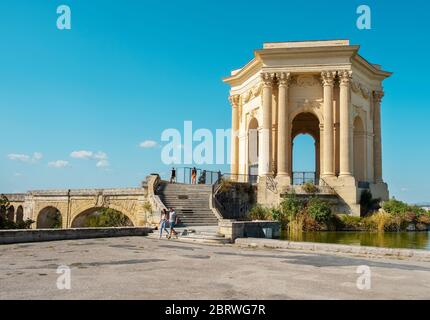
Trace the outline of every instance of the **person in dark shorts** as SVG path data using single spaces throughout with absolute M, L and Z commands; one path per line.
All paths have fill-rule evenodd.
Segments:
M 176 169 L 173 167 L 171 171 L 171 174 L 170 183 L 176 183 Z
M 169 220 L 170 228 L 170 233 L 168 237 L 169 240 L 173 235 L 177 238 L 177 233 L 174 229 L 174 228 L 177 223 L 177 215 L 173 208 L 170 208 Z

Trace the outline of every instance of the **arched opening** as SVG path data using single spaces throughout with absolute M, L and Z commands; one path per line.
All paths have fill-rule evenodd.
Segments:
M 311 113 L 299 113 L 294 119 L 292 123 L 292 143 L 291 141 L 292 150 L 291 159 L 293 175 L 293 184 L 300 185 L 309 182 L 315 184 L 319 184 L 320 168 L 320 130 L 318 117 Z
M 133 224 L 130 218 L 125 214 L 117 210 L 109 208 L 104 208 L 94 207 L 86 210 L 76 216 L 72 223 L 72 228 L 77 228 L 100 227 L 132 227 Z
M 257 176 L 258 174 L 258 167 L 259 147 L 258 122 L 256 118 L 252 118 L 250 122 L 249 121 L 248 132 L 248 174 L 253 175 Z
M 358 182 L 366 182 L 366 156 L 367 158 L 366 151 L 366 137 L 364 125 L 361 117 L 357 116 L 354 120 L 354 135 L 353 152 L 354 158 L 353 162 L 354 168 L 354 176 Z
M 49 206 L 41 210 L 38 216 L 37 221 L 37 228 L 40 229 L 58 229 L 62 228 L 62 217 L 61 213 L 57 208 Z
M 16 221 L 17 223 L 21 223 L 24 222 L 24 215 L 23 208 L 24 207 L 20 206 L 17 208 L 16 215 Z
M 2 205 L 1 207 L 0 205 L 0 219 L 6 219 L 6 211 L 7 213 L 6 207 Z
M 10 206 L 7 210 L 7 219 L 10 221 L 15 221 L 15 211 L 14 206 Z

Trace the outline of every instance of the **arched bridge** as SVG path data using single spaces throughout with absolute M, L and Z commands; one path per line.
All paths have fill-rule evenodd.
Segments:
M 109 208 L 117 210 L 128 217 L 133 226 L 141 226 L 149 222 L 148 216 L 152 214 L 148 206 L 148 195 L 147 188 L 143 187 L 139 188 L 91 189 L 63 190 L 51 190 L 31 191 L 25 194 L 10 194 L 5 196 L 9 199 L 10 205 L 5 213 L 9 219 L 17 222 L 21 222 L 27 219 L 32 219 L 37 223 L 32 227 L 41 228 L 50 228 L 54 227 L 63 228 L 82 227 L 86 217 L 101 208 Z

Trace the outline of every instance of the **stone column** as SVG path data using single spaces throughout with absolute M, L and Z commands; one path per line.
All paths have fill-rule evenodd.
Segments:
M 281 73 L 277 75 L 279 83 L 278 97 L 278 128 L 277 159 L 278 159 L 277 163 L 278 169 L 277 173 L 277 177 L 289 178 L 289 144 L 291 132 L 289 125 L 288 104 L 288 85 L 290 77 L 290 73 Z
M 374 138 L 373 142 L 374 152 L 374 179 L 375 183 L 383 183 L 382 172 L 382 154 L 381 131 L 381 102 L 384 95 L 383 91 L 375 91 L 373 94 L 373 116 Z
M 260 137 L 259 144 L 260 148 L 259 159 L 259 176 L 267 176 L 271 174 L 271 160 L 272 120 L 272 96 L 273 74 L 267 73 L 262 73 L 261 76 L 263 84 L 262 91 L 262 119 L 263 117 L 262 126 L 260 132 L 259 131 Z
M 231 145 L 231 174 L 233 175 L 233 179 L 239 172 L 239 136 L 238 138 L 239 130 L 239 101 L 240 96 L 238 95 L 228 97 L 232 106 L 232 122 Z
M 324 161 L 323 176 L 334 176 L 334 142 L 333 109 L 333 91 L 335 72 L 329 71 L 327 72 L 322 72 L 321 76 L 323 81 L 324 93 L 324 106 L 323 110 L 324 118 L 324 131 L 323 138 L 324 144 L 323 155 Z
M 350 115 L 351 111 L 350 104 L 350 80 L 352 75 L 352 71 L 339 71 L 340 89 L 340 156 L 340 176 L 352 176 L 352 160 L 351 130 Z

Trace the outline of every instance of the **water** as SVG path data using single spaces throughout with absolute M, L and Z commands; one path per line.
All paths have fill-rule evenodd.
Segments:
M 383 247 L 390 248 L 402 248 L 430 250 L 430 232 L 405 232 L 389 233 L 353 232 L 304 232 L 292 235 L 285 232 L 281 238 L 283 240 L 287 240 L 305 242 L 311 242 L 328 243 L 352 245 L 363 246 Z

